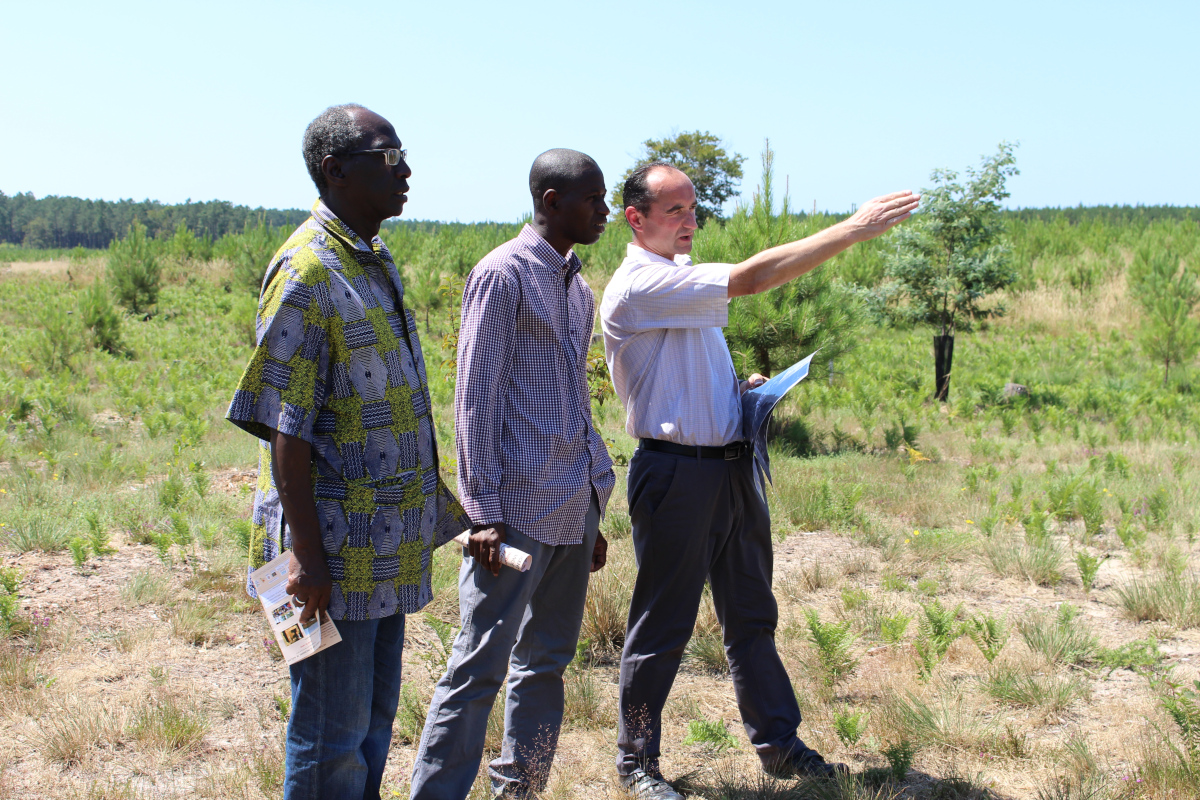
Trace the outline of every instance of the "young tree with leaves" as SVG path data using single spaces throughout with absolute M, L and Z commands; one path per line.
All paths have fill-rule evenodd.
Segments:
M 975 320 L 1003 315 L 1005 309 L 999 305 L 984 306 L 985 298 L 1013 283 L 1017 277 L 1004 242 L 1004 228 L 999 203 L 1010 195 L 1006 188 L 1007 178 L 1020 173 L 1015 165 L 1014 144 L 1002 142 L 995 155 L 983 158 L 979 169 L 967 169 L 967 180 L 960 182 L 957 172 L 946 169 L 935 169 L 930 177 L 936 186 L 923 191 L 922 209 L 914 216 L 913 223 L 894 233 L 895 250 L 888 259 L 884 284 L 866 296 L 880 316 L 935 327 L 935 399 L 948 401 L 955 331 L 972 329 Z
M 696 210 L 697 222 L 702 228 L 709 219 L 721 219 L 723 203 L 739 194 L 737 187 L 743 175 L 742 164 L 746 159 L 738 153 L 727 154 L 721 138 L 706 131 L 689 131 L 667 138 L 646 140 L 643 144 L 644 153 L 620 179 L 613 192 L 613 209 L 624 208 L 621 196 L 621 187 L 635 169 L 646 164 L 657 162 L 670 164 L 686 174 L 693 183 L 698 203 Z

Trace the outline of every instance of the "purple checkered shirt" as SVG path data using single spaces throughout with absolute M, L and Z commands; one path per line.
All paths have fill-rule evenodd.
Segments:
M 585 363 L 593 326 L 595 303 L 592 291 L 579 275 L 581 263 L 573 251 L 565 259 L 527 224 L 518 236 L 485 256 L 468 276 L 463 295 L 458 351 L 455 409 L 459 491 L 462 504 L 474 524 L 504 523 L 549 546 L 580 543 L 593 489 L 603 512 L 616 480 L 604 442 L 593 427 Z

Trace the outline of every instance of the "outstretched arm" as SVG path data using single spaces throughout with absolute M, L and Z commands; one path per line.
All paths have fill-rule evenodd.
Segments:
M 877 237 L 910 216 L 919 204 L 920 197 L 907 190 L 874 198 L 866 203 L 847 219 L 804 239 L 765 250 L 732 267 L 729 274 L 728 297 L 735 297 L 760 293 L 779 286 L 804 274 L 856 243 Z

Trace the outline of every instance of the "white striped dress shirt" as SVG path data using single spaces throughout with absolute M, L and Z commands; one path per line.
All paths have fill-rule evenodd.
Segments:
M 608 364 L 615 390 L 627 410 L 626 432 L 633 437 L 658 439 L 685 445 L 718 446 L 742 439 L 739 382 L 721 328 L 727 325 L 729 264 L 692 264 L 690 257 L 681 254 L 673 261 L 629 243 L 626 257 L 605 290 L 600 312 Z

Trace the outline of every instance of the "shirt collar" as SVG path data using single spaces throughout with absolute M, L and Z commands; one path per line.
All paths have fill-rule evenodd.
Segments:
M 531 225 L 525 224 L 517 238 L 533 253 L 538 262 L 562 276 L 570 277 L 579 272 L 582 265 L 580 260 L 573 249 L 569 251 L 567 257 L 563 256 L 548 243 Z
M 376 245 L 383 245 L 382 239 L 378 235 L 373 238 L 369 244 L 365 243 L 355 232 L 335 215 L 319 197 L 312 207 L 312 215 L 320 225 L 346 241 L 355 249 L 374 253 Z
M 692 261 L 689 254 L 677 254 L 672 260 L 630 242 L 627 246 L 627 257 L 639 263 L 663 263 L 678 266 L 692 266 Z

